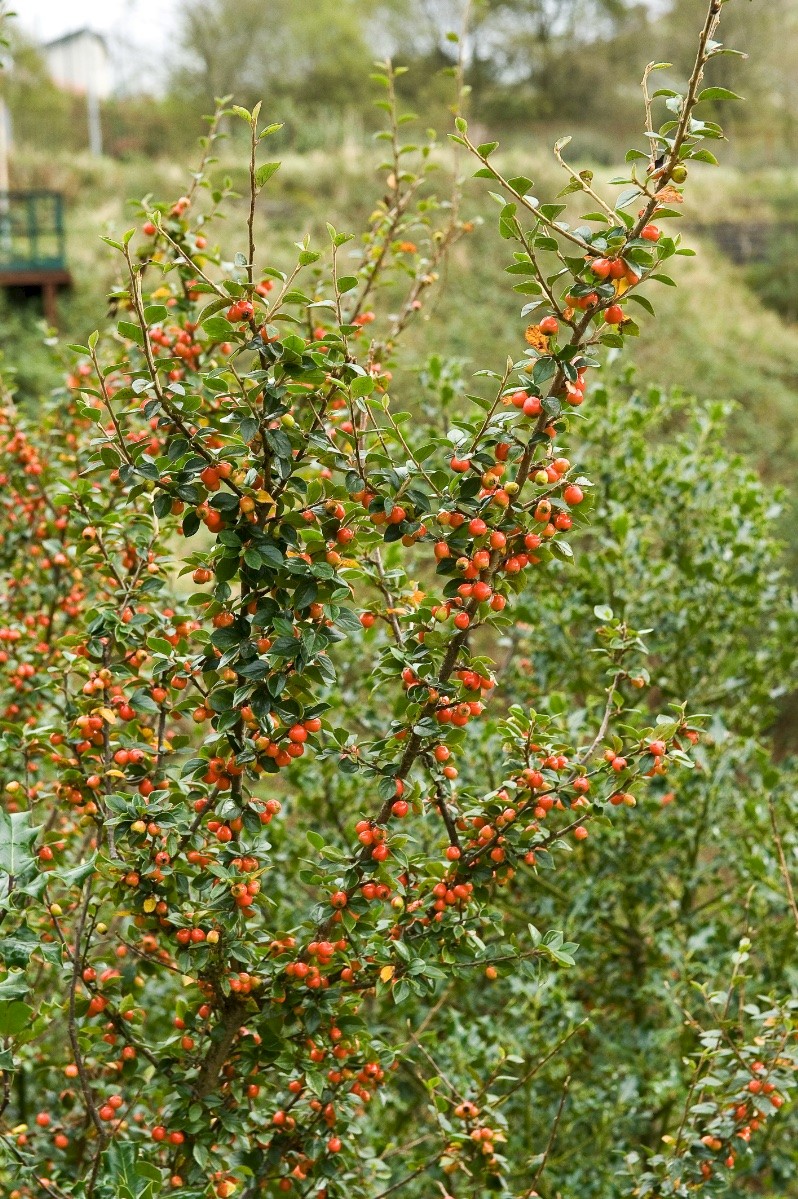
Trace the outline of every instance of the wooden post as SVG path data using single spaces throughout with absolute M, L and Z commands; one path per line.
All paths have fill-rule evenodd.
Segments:
M 42 290 L 43 312 L 48 325 L 52 327 L 57 327 L 58 320 L 57 309 L 57 288 L 55 283 L 51 281 L 47 281 L 42 284 Z

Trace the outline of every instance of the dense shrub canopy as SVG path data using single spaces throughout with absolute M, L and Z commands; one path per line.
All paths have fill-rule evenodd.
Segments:
M 452 141 L 496 191 L 510 275 L 525 306 L 507 347 L 466 382 L 454 362 L 407 362 L 402 338 L 444 273 L 447 252 L 470 232 L 459 193 L 434 195 L 431 146 L 404 145 L 393 66 L 379 70 L 388 118 L 383 195 L 360 242 L 330 226 L 325 252 L 300 243 L 292 272 L 265 266 L 253 234 L 257 199 L 280 164 L 260 159 L 275 130 L 243 107 L 218 112 L 189 191 L 172 204 L 143 204 L 140 227 L 111 243 L 122 263 L 116 325 L 79 346 L 67 387 L 27 415 L 7 396 L 2 418 L 2 839 L 0 1180 L 12 1198 L 152 1199 L 160 1194 L 350 1196 L 658 1196 L 791 1186 L 796 1166 L 787 1102 L 797 1064 L 791 952 L 798 925 L 791 875 L 791 767 L 773 763 L 766 736 L 790 684 L 797 607 L 779 563 L 779 499 L 722 448 L 729 411 L 594 373 L 637 329 L 668 261 L 688 252 L 671 229 L 689 166 L 720 133 L 699 107 L 726 94 L 703 84 L 722 5 L 711 3 L 686 95 L 668 97 L 673 119 L 627 156 L 629 172 L 609 201 L 554 151 L 584 209 L 578 224 L 498 168 L 494 143 L 475 145 L 461 116 Z M 222 117 L 243 121 L 251 139 L 250 196 L 234 262 L 213 250 L 213 224 L 230 197 L 206 178 Z

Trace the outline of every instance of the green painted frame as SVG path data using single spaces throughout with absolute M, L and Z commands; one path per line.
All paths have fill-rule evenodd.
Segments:
M 28 190 L 0 191 L 0 271 L 18 273 L 66 269 L 66 237 L 64 217 L 64 198 L 60 192 L 40 189 Z

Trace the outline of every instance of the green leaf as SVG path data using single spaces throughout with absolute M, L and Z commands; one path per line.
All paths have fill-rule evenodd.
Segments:
M 255 184 L 258 189 L 262 188 L 265 184 L 276 172 L 281 166 L 281 162 L 269 162 L 263 164 L 256 169 L 255 174 Z
M 714 154 L 706 148 L 703 147 L 691 152 L 690 159 L 696 161 L 702 161 L 714 165 L 718 165 L 718 161 Z
M 697 99 L 697 103 L 712 100 L 742 100 L 743 97 L 726 88 L 717 86 L 712 86 L 702 90 Z
M 0 1002 L 0 1036 L 7 1037 L 12 1037 L 17 1035 L 28 1025 L 33 1014 L 33 1007 L 21 1001 L 13 1001 L 11 1002 Z
M 131 340 L 141 347 L 144 345 L 144 335 L 139 325 L 128 321 L 119 321 L 117 325 L 118 332 L 126 339 Z
M 35 859 L 29 850 L 39 828 L 31 825 L 31 813 L 27 811 L 8 813 L 0 809 L 0 870 L 12 878 L 18 878 L 26 873 L 34 865 Z
M 50 871 L 50 876 L 58 879 L 66 886 L 77 886 L 93 873 L 95 866 L 96 858 L 96 854 L 92 853 L 86 861 L 72 868 L 67 868 L 59 867 L 55 870 Z
M 351 241 L 355 234 L 347 233 L 336 233 L 330 222 L 327 222 L 327 233 L 330 234 L 330 239 L 335 247 L 344 246 L 347 241 Z
M 35 953 L 49 961 L 57 961 L 60 955 L 60 948 L 56 943 L 40 941 L 30 930 L 23 926 L 14 933 L 9 933 L 4 936 L 0 937 L 0 958 L 6 966 L 20 969 L 26 967 Z
M 629 299 L 635 302 L 641 306 L 651 315 L 655 315 L 654 307 L 648 299 L 642 295 L 634 293 L 629 296 Z
M 505 239 L 510 239 L 516 236 L 517 228 L 517 224 L 515 217 L 517 206 L 514 204 L 505 204 L 500 215 L 499 226 L 500 235 Z
M 369 376 L 358 376 L 351 382 L 351 393 L 354 398 L 359 398 L 367 396 L 373 392 L 376 385 L 374 379 Z
M 214 341 L 223 341 L 227 340 L 234 335 L 236 331 L 233 325 L 225 318 L 221 316 L 214 316 L 209 318 L 202 323 L 202 328 L 209 338 Z
M 136 1165 L 135 1170 L 136 1174 L 142 1178 L 155 1182 L 161 1183 L 163 1179 L 162 1173 L 157 1167 L 146 1161 L 139 1161 Z
M 571 546 L 568 542 L 556 540 L 552 540 L 549 544 L 552 551 L 555 555 L 563 558 L 569 561 L 573 560 L 573 550 Z
M 625 189 L 616 198 L 615 209 L 621 209 L 627 206 L 640 196 L 640 190 L 636 187 Z
M 526 194 L 533 185 L 533 180 L 524 176 L 519 176 L 508 179 L 508 184 L 515 192 L 521 195 Z

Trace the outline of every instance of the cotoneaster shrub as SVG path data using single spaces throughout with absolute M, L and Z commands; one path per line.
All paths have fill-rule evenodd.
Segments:
M 360 244 L 330 226 L 326 253 L 302 244 L 289 275 L 265 265 L 252 236 L 257 197 L 279 164 L 260 161 L 259 111 L 225 110 L 251 129 L 250 193 L 239 253 L 228 263 L 212 247 L 208 225 L 230 196 L 207 181 L 220 110 L 189 192 L 172 205 L 145 207 L 140 229 L 113 243 L 124 268 L 118 327 L 88 341 L 56 411 L 26 422 L 9 404 L 4 420 L 3 835 L 2 1119 L 3 1183 L 14 1198 L 265 1195 L 531 1195 L 546 1188 L 572 1085 L 558 1058 L 588 1044 L 584 998 L 563 989 L 578 946 L 540 923 L 558 871 L 595 889 L 588 908 L 629 892 L 619 829 L 659 819 L 666 780 L 689 778 L 700 728 L 667 677 L 657 692 L 640 630 L 600 607 L 596 668 L 530 697 L 502 649 L 520 633 L 545 647 L 567 601 L 571 531 L 586 525 L 593 485 L 564 452 L 601 354 L 637 332 L 631 302 L 646 310 L 665 261 L 687 251 L 660 226 L 675 213 L 691 160 L 713 160 L 704 142 L 721 136 L 698 107 L 723 89 L 702 87 L 722 4 L 712 0 L 686 96 L 666 98 L 673 117 L 654 134 L 646 72 L 647 149 L 630 151 L 631 174 L 611 203 L 568 166 L 568 190 L 587 202 L 577 225 L 493 165 L 494 144 L 475 146 L 461 117 L 454 137 L 503 195 L 499 226 L 527 304 L 504 369 L 489 365 L 433 425 L 418 417 L 401 343 L 458 238 L 468 234 L 459 185 L 447 200 L 431 193 L 432 146 L 403 145 L 390 63 L 379 74 L 389 118 L 384 195 Z M 694 1064 L 693 1077 L 660 1079 L 662 1135 L 600 1144 L 600 1168 L 617 1193 L 670 1195 L 725 1188 L 747 1146 L 768 1138 L 794 1079 L 793 1010 L 774 957 L 774 1000 L 742 994 L 750 938 L 740 938 L 724 981 L 715 965 L 704 980 L 715 1022 L 683 1011 L 678 1047 Z M 662 1058 L 672 1053 L 675 1011 L 652 978 L 635 998 Z M 616 994 L 613 956 L 594 947 L 581 986 Z M 504 995 L 516 1004 L 527 1038 L 491 1017 Z M 601 1063 L 588 1109 L 612 1086 L 613 1066 Z M 515 620 L 520 594 L 531 632 Z M 548 1093 L 532 1108 L 538 1074 Z M 603 859 L 584 846 L 607 839 Z

